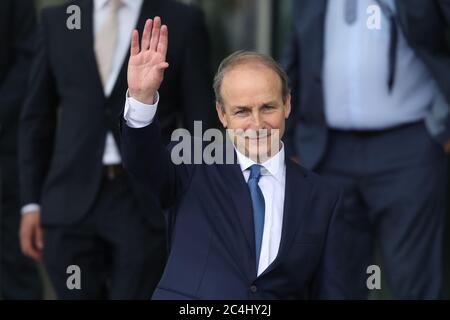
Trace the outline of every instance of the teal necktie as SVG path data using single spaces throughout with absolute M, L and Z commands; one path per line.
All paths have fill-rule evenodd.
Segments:
M 256 269 L 258 270 L 259 261 L 262 242 L 264 226 L 265 208 L 265 202 L 264 197 L 258 183 L 261 176 L 261 166 L 255 164 L 250 167 L 250 176 L 248 182 L 248 184 L 251 196 L 253 209 L 254 226 L 255 236 L 256 262 Z

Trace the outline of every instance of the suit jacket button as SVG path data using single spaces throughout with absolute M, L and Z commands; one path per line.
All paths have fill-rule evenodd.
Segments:
M 250 290 L 252 293 L 256 293 L 258 290 L 258 289 L 256 285 L 252 285 L 250 288 Z

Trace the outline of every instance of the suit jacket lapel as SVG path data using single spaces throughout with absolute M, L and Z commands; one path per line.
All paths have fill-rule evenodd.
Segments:
M 229 165 L 225 165 L 226 169 L 226 173 L 224 176 L 227 187 L 231 190 L 230 195 L 234 210 L 235 217 L 241 227 L 247 245 L 244 251 L 245 255 L 248 259 L 246 265 L 246 272 L 250 278 L 256 275 L 254 229 L 253 214 L 250 194 L 239 164 L 231 164 Z M 241 254 L 237 254 L 239 259 L 243 258 Z M 242 263 L 242 260 L 237 262 Z
M 240 167 L 233 144 L 226 133 L 225 136 L 225 142 L 222 149 L 226 150 L 223 155 L 223 161 L 224 165 L 219 165 L 220 178 L 226 188 L 226 194 L 232 207 L 232 212 L 229 218 L 234 225 L 238 226 L 238 230 L 240 234 L 230 241 L 233 242 L 237 241 L 234 246 L 240 250 L 234 254 L 237 264 L 243 267 L 247 278 L 250 280 L 256 278 L 254 227 L 252 206 L 250 193 L 246 182 Z M 227 164 L 226 157 L 228 152 L 233 152 L 233 160 L 232 164 Z M 245 247 L 242 247 L 242 240 L 245 240 Z
M 292 161 L 288 160 L 286 162 L 286 173 L 285 194 L 283 216 L 282 232 L 278 254 L 276 258 L 272 263 L 260 276 L 262 276 L 271 271 L 279 265 L 280 261 L 283 261 L 284 257 L 289 254 L 289 249 L 295 236 L 300 228 L 300 225 L 303 217 L 308 213 L 309 209 L 311 187 L 306 181 L 303 173 L 296 166 Z
M 135 27 L 139 31 L 139 35 L 142 36 L 142 32 L 146 21 L 149 18 L 153 19 L 156 15 L 160 14 L 159 11 L 160 4 L 161 4 L 159 0 L 144 0 L 141 8 L 139 16 L 138 21 Z M 122 62 L 122 66 L 116 81 L 112 92 L 110 98 L 113 98 L 116 93 L 117 89 L 119 89 L 125 85 L 126 87 L 126 82 L 127 76 L 126 76 L 128 64 L 129 56 L 129 51 Z M 125 92 L 119 92 L 117 93 L 123 95 Z M 130 36 L 130 42 L 131 40 L 131 34 Z
M 286 164 L 286 175 L 285 198 L 284 204 L 283 225 L 280 247 L 280 253 L 285 253 L 285 250 L 288 249 L 296 234 L 299 229 L 299 225 L 308 208 L 308 204 L 310 203 L 310 198 L 311 186 L 307 182 L 304 174 L 292 161 L 288 160 Z
M 79 42 L 81 55 L 86 61 L 86 66 L 88 69 L 88 74 L 92 75 L 91 79 L 86 79 L 86 81 L 93 81 L 93 83 L 103 95 L 103 87 L 97 65 L 94 48 L 94 29 L 93 25 L 94 15 L 93 1 L 89 0 L 84 0 L 80 2 L 80 7 L 82 14 L 81 22 L 82 21 L 81 29 L 73 33 L 80 37 Z
M 412 47 L 413 43 L 410 38 L 410 34 L 409 30 L 415 26 L 409 26 L 409 15 L 419 13 L 425 10 L 422 9 L 423 1 L 418 2 L 413 0 L 409 0 L 407 4 L 405 1 L 399 0 L 395 0 L 397 23 L 399 28 L 408 42 Z M 411 7 L 414 10 L 410 10 Z

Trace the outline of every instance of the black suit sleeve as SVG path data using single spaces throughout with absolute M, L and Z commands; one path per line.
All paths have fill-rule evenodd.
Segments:
M 32 37 L 36 22 L 36 12 L 32 0 L 17 0 L 12 2 L 12 18 L 11 35 L 12 43 L 1 44 L 2 46 L 9 47 L 12 53 L 12 59 L 6 75 L 0 85 L 0 118 L 2 129 L 6 131 L 9 126 L 16 125 L 20 111 L 26 92 L 24 85 L 28 81 L 29 72 L 33 51 L 33 37 Z
M 181 88 L 182 92 L 181 99 L 183 119 L 183 126 L 193 133 L 194 121 L 202 121 L 203 130 L 210 128 L 216 128 L 218 124 L 218 118 L 215 109 L 212 85 L 212 79 L 209 38 L 204 21 L 204 16 L 200 10 L 195 9 L 192 14 L 188 28 L 181 69 Z
M 21 116 L 20 120 L 19 135 L 19 157 L 21 192 L 21 200 L 23 205 L 30 203 L 40 203 L 41 190 L 47 173 L 53 150 L 53 142 L 56 126 L 56 113 L 58 101 L 55 85 L 49 60 L 47 37 L 48 39 L 47 15 L 45 10 L 42 15 L 42 20 L 36 38 L 36 49 L 31 71 L 30 79 L 27 91 L 27 96 Z

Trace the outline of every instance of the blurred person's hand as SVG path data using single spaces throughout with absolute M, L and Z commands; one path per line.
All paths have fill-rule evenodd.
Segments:
M 22 215 L 19 235 L 22 252 L 27 256 L 38 261 L 42 259 L 42 254 L 44 247 L 44 238 L 43 231 L 40 224 L 40 211 L 33 211 Z
M 300 164 L 300 156 L 296 155 L 294 156 L 292 156 L 289 158 L 297 164 Z
M 139 48 L 139 32 L 134 30 L 132 36 L 130 57 L 128 67 L 128 81 L 129 95 L 133 98 L 145 104 L 154 104 L 154 98 L 163 80 L 165 70 L 169 65 L 166 61 L 166 57 L 168 42 L 168 29 L 166 25 L 161 25 L 161 18 L 155 17 L 154 21 L 150 19 L 147 20 L 142 35 L 141 45 Z
M 450 140 L 448 141 L 444 144 L 444 150 L 446 154 L 450 154 Z

